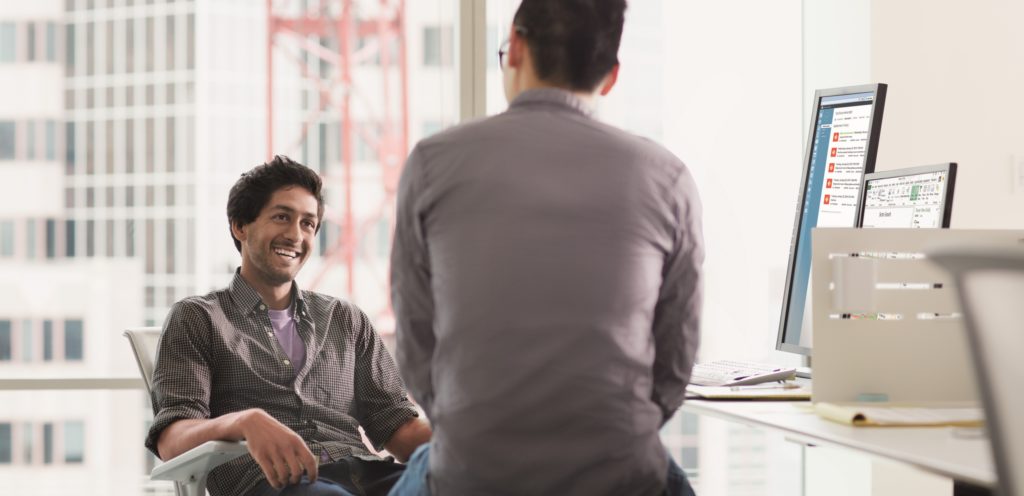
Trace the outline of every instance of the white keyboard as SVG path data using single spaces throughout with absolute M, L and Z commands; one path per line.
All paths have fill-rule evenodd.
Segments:
M 795 368 L 789 367 L 781 367 L 774 365 L 749 362 L 721 360 L 694 365 L 690 381 L 691 384 L 703 386 L 732 386 L 757 384 L 765 382 L 778 381 L 794 378 L 795 374 Z

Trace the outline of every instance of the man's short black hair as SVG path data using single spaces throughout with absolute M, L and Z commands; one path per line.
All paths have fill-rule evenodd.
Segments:
M 317 173 L 305 166 L 285 156 L 277 155 L 270 161 L 242 174 L 230 191 L 227 206 L 227 212 L 229 223 L 229 232 L 231 226 L 244 226 L 254 221 L 276 191 L 282 188 L 296 186 L 304 188 L 314 196 L 318 205 L 316 230 L 319 230 L 324 211 L 322 191 L 322 180 Z M 241 243 L 231 231 L 232 238 L 237 249 L 241 252 Z
M 626 6 L 626 0 L 523 0 L 513 19 L 513 24 L 529 47 L 538 77 L 543 81 L 561 86 L 565 86 L 574 91 L 593 91 L 618 62 L 617 54 L 620 43 Z

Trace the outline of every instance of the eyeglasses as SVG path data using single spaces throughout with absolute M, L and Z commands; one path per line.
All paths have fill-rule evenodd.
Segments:
M 503 69 L 505 68 L 504 62 L 504 58 L 508 51 L 510 43 L 510 40 L 506 39 L 500 46 L 498 52 L 497 51 L 499 62 L 499 67 Z
M 499 67 L 503 69 L 505 68 L 504 61 L 505 55 L 507 55 L 509 50 L 510 40 L 506 39 L 500 46 L 498 51 Z M 516 34 L 520 37 L 525 37 L 528 32 L 526 28 L 519 26 L 514 26 L 514 30 Z

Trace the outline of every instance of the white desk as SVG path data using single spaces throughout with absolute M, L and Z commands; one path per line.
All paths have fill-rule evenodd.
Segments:
M 687 399 L 681 410 L 701 415 L 707 415 L 752 426 L 781 432 L 788 438 L 810 445 L 825 445 L 846 448 L 871 455 L 908 464 L 932 473 L 951 478 L 956 481 L 986 488 L 995 487 L 996 477 L 987 438 L 964 438 L 953 433 L 965 431 L 947 427 L 933 428 L 851 427 L 823 419 L 808 409 L 810 402 L 768 401 L 716 401 Z

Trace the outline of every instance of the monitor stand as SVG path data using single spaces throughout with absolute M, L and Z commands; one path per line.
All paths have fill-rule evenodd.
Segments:
M 809 379 L 812 377 L 811 360 L 811 356 L 805 355 L 802 359 L 803 366 L 796 368 L 795 375 L 800 378 L 805 378 Z

